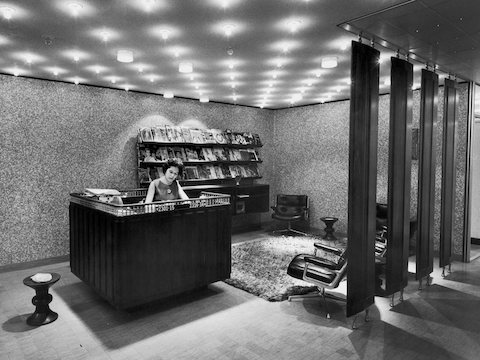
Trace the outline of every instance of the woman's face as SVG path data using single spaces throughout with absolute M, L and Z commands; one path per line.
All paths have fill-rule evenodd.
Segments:
M 175 181 L 178 176 L 179 172 L 179 168 L 175 166 L 168 168 L 165 173 L 165 178 L 169 184 L 173 183 L 173 181 Z

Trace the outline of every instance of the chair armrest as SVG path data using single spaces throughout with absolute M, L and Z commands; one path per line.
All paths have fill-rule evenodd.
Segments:
M 304 260 L 305 260 L 307 267 L 309 263 L 310 264 L 317 266 L 321 268 L 326 268 L 326 269 L 335 271 L 340 270 L 344 263 L 344 260 L 342 260 L 338 263 L 336 263 L 330 260 L 317 257 L 309 256 L 305 256 Z
M 323 250 L 329 252 L 331 252 L 339 256 L 343 255 L 344 251 L 344 250 L 324 244 L 319 242 L 315 242 L 314 245 L 315 248 L 319 250 Z

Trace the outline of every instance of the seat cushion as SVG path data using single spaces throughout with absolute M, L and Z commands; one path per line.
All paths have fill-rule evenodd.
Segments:
M 335 279 L 336 272 L 325 267 L 312 264 L 309 264 L 307 274 L 307 276 L 316 280 L 324 283 L 329 284 Z M 305 257 L 312 257 L 312 254 L 299 254 L 291 261 L 287 269 L 287 274 L 293 277 L 298 279 L 303 280 L 303 275 L 306 263 L 305 261 Z M 327 261 L 324 263 L 328 266 L 332 266 L 337 267 L 338 265 Z

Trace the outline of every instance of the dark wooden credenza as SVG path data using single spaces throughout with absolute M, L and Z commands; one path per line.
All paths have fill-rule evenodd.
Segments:
M 179 201 L 153 203 L 148 205 L 138 204 L 128 204 L 130 195 L 127 191 L 123 197 L 124 205 L 114 205 L 78 194 L 72 194 L 69 208 L 70 222 L 70 263 L 72 272 L 91 287 L 114 306 L 120 309 L 129 308 L 176 295 L 205 286 L 211 283 L 229 278 L 231 269 L 231 215 L 229 195 L 208 194 L 199 199 L 191 199 L 187 203 Z

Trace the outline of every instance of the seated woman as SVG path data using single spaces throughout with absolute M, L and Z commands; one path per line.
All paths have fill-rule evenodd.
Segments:
M 150 203 L 153 201 L 172 200 L 179 199 L 189 199 L 176 179 L 181 171 L 183 171 L 183 162 L 178 159 L 168 159 L 166 163 L 162 165 L 163 174 L 160 178 L 153 180 L 150 184 L 146 196 L 145 203 Z

